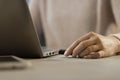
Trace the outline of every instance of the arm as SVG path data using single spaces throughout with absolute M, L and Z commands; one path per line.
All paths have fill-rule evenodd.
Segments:
M 81 37 L 77 40 L 66 50 L 65 55 L 66 56 L 72 55 L 72 57 L 76 57 L 87 58 L 99 58 L 106 57 L 114 55 L 118 52 L 120 52 L 120 40 L 119 42 L 120 38 L 120 33 L 108 36 L 103 36 L 99 34 L 92 32 L 91 32 L 87 34 L 82 37 Z

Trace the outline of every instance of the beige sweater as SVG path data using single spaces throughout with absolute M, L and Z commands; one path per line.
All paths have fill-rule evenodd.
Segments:
M 32 0 L 30 7 L 31 12 L 34 23 L 39 31 L 41 31 L 40 30 L 42 26 L 44 30 L 48 48 L 67 48 L 73 41 L 77 39 L 81 36 L 91 31 L 93 31 L 101 34 L 104 35 L 115 33 L 119 31 L 120 23 L 120 0 Z M 117 36 L 120 40 L 120 35 L 118 34 L 114 36 Z M 113 24 L 117 24 L 117 26 L 115 25 Z

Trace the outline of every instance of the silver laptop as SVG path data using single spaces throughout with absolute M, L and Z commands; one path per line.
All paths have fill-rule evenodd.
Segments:
M 38 40 L 38 36 L 32 21 L 30 13 L 27 5 L 26 0 L 0 0 L 0 55 L 13 55 L 18 56 L 24 58 L 37 58 L 49 56 L 58 54 L 58 50 L 53 51 L 49 52 L 49 51 L 45 53 L 42 52 L 39 39 Z

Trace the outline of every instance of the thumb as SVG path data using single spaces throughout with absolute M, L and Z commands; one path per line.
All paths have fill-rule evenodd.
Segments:
M 90 59 L 94 59 L 101 58 L 109 55 L 106 55 L 106 51 L 102 50 L 97 52 L 92 52 L 92 53 L 84 57 L 85 58 Z

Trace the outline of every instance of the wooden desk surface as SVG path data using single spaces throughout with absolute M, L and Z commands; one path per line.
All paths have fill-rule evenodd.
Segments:
M 56 56 L 42 59 L 38 59 L 28 60 L 32 62 L 33 66 L 27 69 L 21 70 L 10 70 L 0 71 L 0 80 L 120 80 L 120 56 L 115 56 L 107 58 L 99 59 L 83 59 L 67 58 L 63 57 L 65 56 L 60 55 Z

